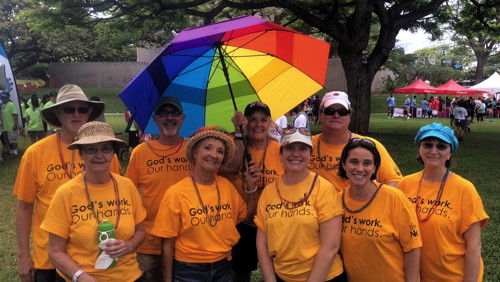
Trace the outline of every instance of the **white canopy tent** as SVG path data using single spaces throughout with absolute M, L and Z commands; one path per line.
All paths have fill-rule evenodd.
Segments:
M 478 84 L 471 87 L 469 88 L 471 89 L 490 92 L 492 94 L 496 94 L 494 93 L 500 92 L 500 75 L 496 72 L 487 79 Z

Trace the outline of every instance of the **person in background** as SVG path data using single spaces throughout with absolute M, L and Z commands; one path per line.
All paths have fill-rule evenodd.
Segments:
M 17 137 L 18 139 L 18 113 L 17 109 L 15 105 L 10 99 L 10 94 L 6 92 L 2 92 L 0 95 L 3 104 L 2 107 L 2 121 L 3 129 L 2 136 L 3 152 L 4 156 L 11 157 L 18 156 L 17 144 L 18 145 Z
M 292 120 L 292 126 L 298 128 L 303 128 L 301 127 L 309 128 L 309 122 L 307 113 L 303 110 L 304 108 L 304 102 L 303 102 L 296 107 L 294 111 L 296 113 Z
M 422 118 L 428 118 L 429 116 L 429 111 L 428 102 L 425 97 L 424 97 L 421 104 L 422 106 Z
M 26 119 L 28 135 L 29 135 L 31 139 L 31 143 L 33 144 L 39 141 L 45 137 L 45 133 L 42 121 L 43 121 L 40 110 L 41 110 L 40 101 L 35 93 L 33 94 L 30 100 L 31 104 L 25 112 L 25 119 Z
M 341 244 L 341 250 L 347 275 L 349 281 L 418 281 L 419 259 L 420 248 L 422 244 L 416 216 L 411 205 L 402 192 L 394 188 L 375 181 L 377 171 L 380 167 L 380 156 L 374 142 L 368 139 L 360 138 L 350 139 L 342 152 L 339 170 L 339 176 L 350 181 L 350 185 L 342 193 L 342 202 L 344 210 Z M 375 222 L 375 224 L 363 224 L 362 222 Z
M 322 100 L 319 117 L 322 125 L 322 133 L 312 137 L 313 149 L 311 160 L 311 171 L 315 172 L 332 183 L 339 192 L 344 190 L 349 185 L 349 181 L 338 176 L 338 171 L 339 167 L 338 163 L 343 149 L 350 139 L 357 138 L 364 138 L 372 140 L 375 143 L 381 157 L 381 163 L 380 168 L 377 173 L 377 181 L 395 187 L 402 177 L 400 170 L 389 154 L 385 147 L 375 139 L 358 135 L 349 131 L 349 125 L 352 113 L 351 105 L 346 93 L 338 91 L 334 91 L 326 94 Z
M 238 242 L 239 236 L 236 225 L 247 217 L 246 205 L 234 186 L 226 178 L 217 175 L 221 167 L 230 163 L 234 153 L 234 142 L 231 135 L 216 127 L 206 127 L 199 130 L 188 140 L 185 149 L 186 157 L 193 167 L 191 174 L 169 188 L 163 198 L 151 234 L 162 238 L 162 253 L 163 281 L 232 281 L 231 264 L 231 249 Z M 257 188 L 257 181 L 260 176 L 256 166 L 252 161 L 251 166 L 247 167 L 246 181 L 248 186 Z
M 411 116 L 416 117 L 417 113 L 417 104 L 416 95 L 414 95 L 412 100 L 411 101 L 410 106 L 410 110 Z
M 435 119 L 439 118 L 438 117 L 440 105 L 441 104 L 440 101 L 437 96 L 435 97 L 431 97 L 430 108 L 431 108 L 432 116 Z
M 57 95 L 58 93 L 54 91 L 51 91 L 49 95 L 47 100 L 45 100 L 45 98 L 47 95 L 44 96 L 42 100 L 43 104 L 42 109 L 48 108 L 52 106 L 56 103 Z M 50 125 L 47 126 L 47 125 L 44 120 L 44 129 L 46 130 L 47 134 L 47 136 L 57 133 L 57 127 Z
M 394 95 L 391 93 L 389 97 L 387 99 L 387 107 L 388 109 L 387 118 L 393 118 L 395 108 L 396 104 L 396 101 Z
M 97 96 L 92 96 L 90 99 L 90 101 L 95 101 L 99 102 L 102 100 Z M 98 119 L 97 121 L 102 122 L 106 122 L 104 112 Z
M 128 132 L 129 140 L 128 138 L 129 149 L 129 153 L 132 153 L 134 148 L 138 146 L 140 142 L 140 137 L 142 133 L 137 125 L 135 120 L 131 121 L 132 116 L 131 115 L 130 111 L 126 108 L 125 115 L 125 121 L 127 122 Z
M 481 229 L 485 227 L 489 218 L 484 209 L 482 201 L 473 184 L 450 170 L 452 159 L 452 154 L 456 152 L 459 144 L 452 129 L 439 123 L 434 123 L 420 128 L 414 140 L 419 149 L 418 160 L 424 167 L 422 171 L 404 177 L 397 187 L 405 194 L 415 210 L 419 224 L 423 244 L 420 256 L 420 281 L 481 281 L 483 274 L 483 264 L 481 256 Z
M 411 113 L 411 109 L 410 111 L 411 105 L 411 101 L 408 94 L 407 96 L 406 94 L 405 99 L 404 106 L 406 111 L 409 113 Z
M 318 123 L 319 105 L 320 107 L 321 100 L 318 95 L 314 95 L 314 97 L 311 102 L 313 118 L 313 123 L 316 124 Z
M 286 116 L 284 115 L 281 116 L 281 117 L 277 119 L 271 127 L 270 126 L 271 136 L 273 137 L 279 142 L 281 141 L 282 133 L 284 129 L 288 127 L 288 120 Z M 273 131 L 275 130 L 276 132 Z
M 13 191 L 18 200 L 16 211 L 16 233 L 19 263 L 18 270 L 21 281 L 54 281 L 56 274 L 55 268 L 49 260 L 47 250 L 49 233 L 39 228 L 44 219 L 51 200 L 56 190 L 63 184 L 84 171 L 84 164 L 79 155 L 66 147 L 73 142 L 80 127 L 89 121 L 97 119 L 104 111 L 105 107 L 104 103 L 89 101 L 81 88 L 76 85 L 70 84 L 64 86 L 59 90 L 55 104 L 42 110 L 41 114 L 45 121 L 52 126 L 62 128 L 58 133 L 47 137 L 29 147 L 22 157 Z M 111 171 L 121 175 L 121 167 L 116 155 L 111 163 Z M 30 251 L 30 234 L 32 234 L 33 248 L 33 255 Z
M 139 193 L 133 183 L 127 178 L 110 171 L 115 152 L 127 143 L 114 137 L 114 132 L 110 125 L 96 121 L 87 123 L 80 128 L 74 142 L 68 146 L 68 150 L 78 150 L 78 154 L 85 164 L 85 171 L 58 188 L 51 202 L 41 228 L 49 233 L 48 252 L 50 260 L 57 269 L 58 280 L 62 278 L 66 281 L 136 281 L 141 275 L 136 258 L 135 251 L 145 238 L 145 232 L 143 221 L 146 215 Z M 112 223 L 114 236 L 112 240 L 102 242 L 104 235 L 98 233 L 99 229 L 105 221 Z M 116 259 L 115 266 L 111 259 Z
M 265 281 L 346 281 L 342 265 L 342 260 L 338 254 L 340 244 L 342 217 L 343 211 L 340 200 L 332 184 L 317 174 L 310 172 L 308 167 L 311 157 L 312 148 L 311 133 L 307 128 L 290 128 L 285 129 L 280 149 L 280 157 L 286 172 L 277 180 L 266 187 L 259 200 L 255 222 L 258 226 L 257 237 L 257 247 L 260 267 Z
M 467 128 L 467 115 L 468 115 L 467 111 L 464 107 L 464 102 L 463 100 L 459 100 L 453 108 L 453 110 L 454 124 L 457 131 L 458 138 L 458 142 L 463 140 L 463 136 Z
M 186 140 L 178 135 L 185 118 L 180 100 L 165 95 L 156 101 L 153 120 L 158 128 L 160 135 L 158 139 L 141 143 L 133 150 L 127 170 L 126 175 L 140 190 L 147 214 L 144 224 L 147 233 L 146 239 L 137 251 L 137 259 L 143 274 L 139 281 L 161 281 L 163 277 L 161 269 L 161 238 L 154 236 L 150 234 L 164 194 L 171 186 L 189 175 L 191 171 L 191 165 L 185 157 Z

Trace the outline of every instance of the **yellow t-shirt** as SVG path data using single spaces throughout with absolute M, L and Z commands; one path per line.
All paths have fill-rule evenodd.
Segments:
M 345 209 L 344 211 L 341 244 L 341 250 L 347 275 L 349 281 L 404 281 L 405 275 L 403 261 L 403 253 L 422 246 L 418 222 L 413 208 L 408 202 L 404 194 L 396 188 L 383 184 L 374 200 L 363 210 L 357 213 L 351 213 Z M 349 188 L 347 188 L 344 195 L 346 206 L 351 210 L 357 210 L 363 207 L 367 202 L 359 202 L 352 199 L 349 195 Z
M 266 234 L 268 243 L 268 254 L 272 257 L 275 270 L 281 279 L 288 281 L 306 281 L 312 269 L 313 264 L 321 244 L 319 230 L 320 224 L 335 217 L 343 214 L 342 204 L 331 183 L 319 175 L 312 192 L 305 204 L 290 210 L 284 207 L 277 192 L 276 182 L 272 183 L 265 188 L 259 200 L 255 222 L 260 230 Z M 291 186 L 285 185 L 281 179 L 278 180 L 281 195 L 285 199 L 296 202 L 307 194 L 313 181 L 315 174 L 311 172 L 308 177 L 300 183 Z M 326 280 L 332 279 L 343 272 L 342 260 L 337 253 Z
M 179 146 L 166 146 L 162 145 L 155 140 L 151 140 L 146 143 L 140 144 L 133 150 L 127 170 L 126 175 L 141 191 L 142 199 L 147 211 L 147 216 L 144 223 L 147 233 L 145 241 L 137 250 L 138 253 L 153 254 L 161 255 L 161 239 L 155 236 L 149 234 L 152 228 L 162 199 L 168 188 L 187 176 L 191 170 L 191 166 L 184 154 L 185 143 L 184 139 Z
M 136 254 L 132 253 L 118 258 L 117 265 L 104 270 L 95 269 L 95 263 L 99 255 L 98 240 L 98 224 L 89 206 L 89 200 L 84 189 L 83 176 L 79 175 L 60 187 L 54 196 L 41 227 L 44 230 L 67 240 L 66 252 L 75 262 L 83 270 L 99 281 L 134 281 L 140 277 L 141 273 L 136 258 Z M 146 215 L 140 196 L 134 184 L 129 179 L 116 174 L 112 174 L 117 182 L 120 204 L 120 216 L 117 228 L 115 230 L 115 239 L 128 240 L 135 234 L 135 226 L 143 221 Z M 116 197 L 112 180 L 106 184 L 98 185 L 87 183 L 90 198 L 94 204 L 95 211 L 101 222 L 105 219 L 112 223 L 116 223 Z M 58 273 L 68 281 L 72 280 L 67 277 L 60 272 Z
M 60 144 L 62 159 L 59 153 L 58 146 L 57 133 L 43 139 L 30 146 L 26 151 L 22 157 L 13 191 L 13 195 L 17 196 L 18 200 L 30 203 L 35 203 L 32 234 L 33 238 L 33 253 L 34 267 L 38 269 L 54 269 L 55 267 L 50 263 L 47 252 L 48 242 L 48 233 L 40 229 L 40 225 L 43 221 L 51 200 L 56 190 L 62 185 L 70 180 L 67 174 L 71 174 L 73 177 L 83 172 L 84 164 L 79 155 L 78 150 L 71 151 L 67 149 L 68 144 L 61 142 Z M 110 171 L 116 173 L 121 174 L 121 167 L 116 154 L 110 166 Z
M 472 183 L 453 172 L 446 181 L 439 205 L 428 221 L 420 223 L 420 227 L 423 244 L 420 257 L 420 274 L 421 281 L 462 281 L 464 277 L 464 268 L 466 247 L 463 233 L 468 230 L 473 223 L 480 222 L 481 228 L 485 227 L 489 218 L 485 211 L 480 197 Z M 419 201 L 420 217 L 425 218 L 436 198 L 441 182 L 435 183 L 428 183 L 422 180 L 419 188 L 419 182 L 422 177 L 422 171 L 404 177 L 398 186 L 405 194 L 415 209 L 416 201 Z M 479 281 L 482 281 L 483 263 L 481 258 Z
M 246 205 L 232 184 L 225 177 L 217 176 L 216 180 L 220 193 L 220 207 L 218 207 L 218 197 L 215 183 L 208 186 L 197 183 L 200 196 L 203 203 L 207 208 L 203 209 L 190 177 L 187 177 L 170 187 L 163 197 L 151 234 L 163 238 L 175 238 L 175 260 L 191 263 L 209 263 L 231 258 L 231 249 L 238 241 L 240 236 L 236 228 L 237 224 L 246 217 Z M 210 226 L 205 211 L 207 211 L 209 220 L 217 223 L 215 227 Z M 217 210 L 221 211 L 217 217 Z
M 251 154 L 252 158 L 259 167 L 263 182 L 257 182 L 257 186 L 262 189 L 269 184 L 275 182 L 285 171 L 280 158 L 280 144 L 272 139 L 266 150 L 258 150 L 248 147 L 248 152 Z M 222 175 L 229 179 L 238 190 L 243 199 L 246 199 L 247 193 L 243 191 L 243 174 L 240 170 L 240 172 L 233 174 L 228 175 L 226 174 Z
M 340 162 L 342 150 L 346 145 L 331 145 L 324 142 L 319 143 L 321 134 L 312 137 L 313 149 L 310 167 L 312 171 L 317 173 L 328 180 L 334 185 L 339 193 L 349 186 L 349 180 L 345 180 L 338 176 L 339 160 Z M 398 167 L 384 146 L 376 140 L 372 138 L 359 135 L 353 134 L 354 138 L 363 138 L 371 140 L 375 143 L 381 158 L 381 164 L 377 174 L 376 179 L 378 182 L 385 183 L 394 181 L 398 182 L 402 179 L 402 175 Z M 319 145 L 319 154 L 318 151 L 318 143 Z

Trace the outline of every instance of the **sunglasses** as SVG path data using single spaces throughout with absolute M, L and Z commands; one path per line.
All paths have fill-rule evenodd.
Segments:
M 182 112 L 179 110 L 175 110 L 171 111 L 160 111 L 155 115 L 157 115 L 162 118 L 168 117 L 170 114 L 173 117 L 178 117 L 182 115 Z
M 257 102 L 253 102 L 247 106 L 250 108 L 255 107 L 257 107 L 255 106 L 267 108 L 269 107 L 265 104 L 259 101 L 255 101 Z
M 338 113 L 339 116 L 346 116 L 350 114 L 350 110 L 346 109 L 338 109 L 338 110 L 331 108 L 326 108 L 322 111 L 324 115 L 331 116 L 335 115 L 335 113 Z
M 64 114 L 74 114 L 77 110 L 79 114 L 87 114 L 89 112 L 90 108 L 88 107 L 63 107 L 62 110 Z
M 103 153 L 104 154 L 108 154 L 114 152 L 114 147 L 112 146 L 104 146 L 99 148 L 97 147 L 92 147 L 82 146 L 81 149 L 84 153 L 91 155 L 93 155 L 97 153 L 99 151 Z
M 283 129 L 283 135 L 289 135 L 294 133 L 298 131 L 303 135 L 307 136 L 311 136 L 312 135 L 311 131 L 307 128 L 304 127 L 300 128 L 295 128 L 291 127 L 293 128 L 287 128 Z
M 426 149 L 432 149 L 434 146 L 438 149 L 436 150 L 443 151 L 447 150 L 450 146 L 448 144 L 444 143 L 438 143 L 435 145 L 433 143 L 429 142 L 421 142 L 421 146 Z
M 372 141 L 368 139 L 362 138 L 352 138 L 350 142 L 355 145 L 360 144 L 367 147 L 372 147 L 372 148 L 376 147 L 375 143 Z

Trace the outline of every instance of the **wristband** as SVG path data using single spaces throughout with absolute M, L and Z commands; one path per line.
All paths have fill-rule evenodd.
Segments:
M 243 140 L 243 134 L 238 132 L 233 132 L 232 134 L 235 139 L 239 140 Z
M 80 269 L 76 271 L 72 278 L 72 282 L 77 282 L 78 279 L 80 275 L 84 273 L 84 271 Z

